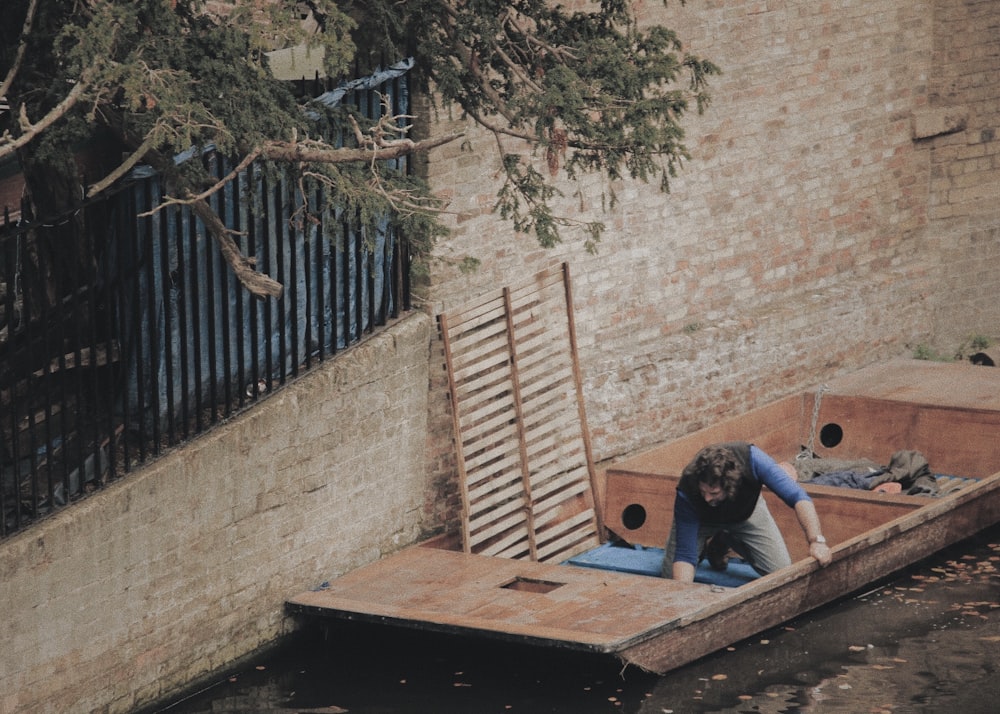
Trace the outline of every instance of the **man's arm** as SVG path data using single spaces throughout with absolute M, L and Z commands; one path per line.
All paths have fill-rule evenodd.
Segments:
M 675 500 L 674 509 L 675 548 L 673 561 L 670 565 L 671 578 L 683 582 L 694 582 L 698 552 L 698 534 L 700 522 L 692 505 L 685 494 L 678 490 Z
M 822 535 L 819 518 L 812 500 L 801 500 L 795 504 L 795 512 L 801 526 L 809 542 L 809 554 L 816 559 L 823 568 L 832 561 L 832 552 L 826 543 L 817 541 Z
M 681 582 L 693 582 L 695 574 L 695 567 L 689 563 L 682 561 L 674 561 L 672 565 L 672 579 Z

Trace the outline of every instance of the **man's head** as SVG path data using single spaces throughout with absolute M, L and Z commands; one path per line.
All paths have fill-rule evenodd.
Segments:
M 693 466 L 696 475 L 701 496 L 708 505 L 717 506 L 736 495 L 741 475 L 734 453 L 728 448 L 718 445 L 711 445 L 702 449 L 695 458 Z

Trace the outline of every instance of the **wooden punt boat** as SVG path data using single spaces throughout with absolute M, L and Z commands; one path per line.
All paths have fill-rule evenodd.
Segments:
M 833 563 L 822 569 L 807 553 L 807 546 L 792 511 L 779 503 L 770 508 L 784 534 L 794 561 L 790 567 L 732 588 L 708 582 L 685 584 L 633 572 L 520 560 L 456 550 L 456 538 L 439 538 L 410 548 L 334 580 L 327 587 L 297 595 L 287 603 L 292 613 L 395 625 L 610 654 L 650 671 L 664 672 L 858 590 L 1000 521 L 1000 369 L 904 360 L 866 370 L 829 384 L 825 391 L 799 394 L 718 424 L 607 468 L 601 480 L 606 529 L 648 558 L 659 554 L 668 533 L 677 476 L 696 451 L 707 443 L 736 439 L 750 440 L 779 459 L 793 460 L 810 436 L 813 409 L 819 394 L 818 430 L 834 446 L 817 445 L 820 453 L 885 463 L 897 448 L 921 452 L 951 492 L 937 497 L 897 495 L 830 486 L 804 485 L 814 499 L 833 552 Z

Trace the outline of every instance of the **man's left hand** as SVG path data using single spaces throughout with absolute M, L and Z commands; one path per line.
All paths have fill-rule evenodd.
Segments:
M 829 565 L 832 560 L 832 553 L 829 547 L 826 543 L 814 542 L 810 544 L 809 554 L 818 561 L 821 567 Z

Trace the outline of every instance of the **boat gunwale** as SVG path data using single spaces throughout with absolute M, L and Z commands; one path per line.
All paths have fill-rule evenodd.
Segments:
M 736 605 L 757 599 L 795 583 L 818 575 L 822 577 L 825 570 L 840 562 L 851 559 L 857 562 L 857 557 L 892 539 L 946 516 L 961 507 L 978 500 L 981 496 L 1000 491 L 1000 471 L 945 496 L 933 498 L 914 496 L 908 498 L 924 498 L 929 501 L 923 506 L 835 545 L 831 549 L 833 560 L 824 568 L 812 557 L 803 558 L 784 568 L 731 589 L 720 598 L 689 614 L 649 629 L 620 646 L 619 653 L 683 628 L 689 627 L 731 609 Z M 887 578 L 926 557 L 977 533 L 984 528 L 991 527 L 987 524 L 960 538 L 930 543 L 920 548 L 921 554 L 914 557 L 906 556 L 892 566 L 880 579 Z M 849 596 L 877 580 L 865 579 L 854 585 L 840 589 L 840 593 L 822 602 L 814 603 L 780 620 L 804 614 L 827 603 Z M 995 524 L 1000 513 L 985 519 Z

